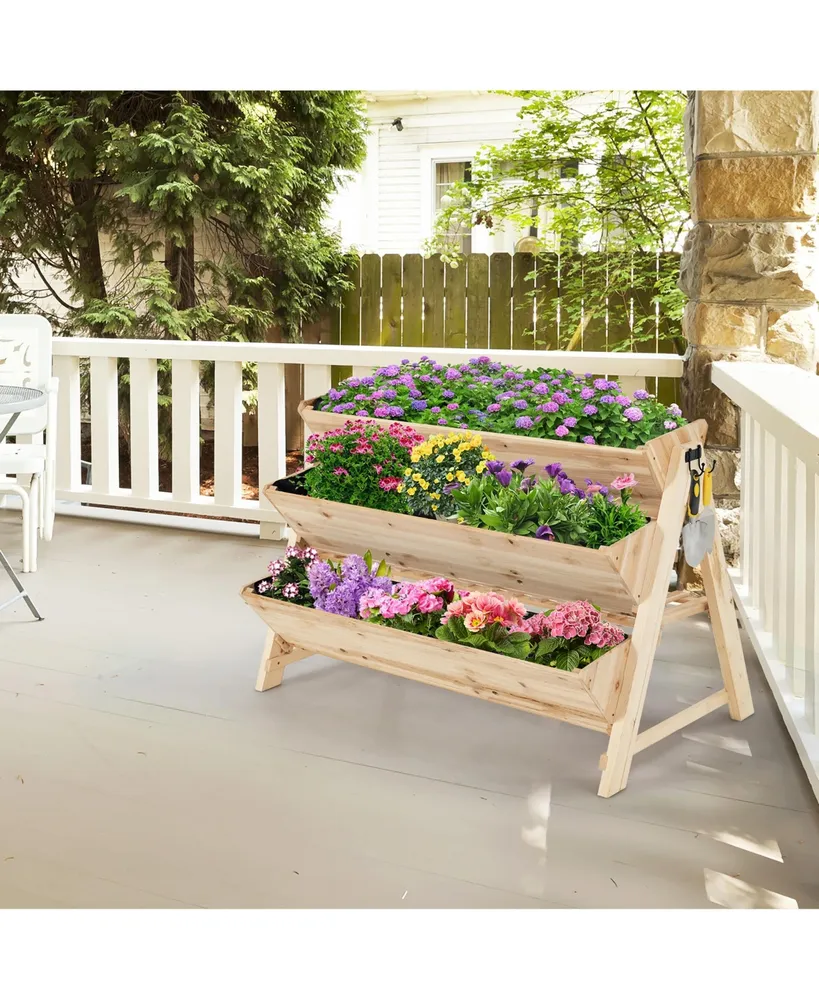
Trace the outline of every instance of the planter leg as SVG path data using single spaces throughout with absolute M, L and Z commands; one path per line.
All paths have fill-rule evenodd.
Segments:
M 651 590 L 637 610 L 621 688 L 607 750 L 601 763 L 605 763 L 597 794 L 609 798 L 626 787 L 633 757 L 653 662 L 661 633 L 670 576 L 685 516 L 689 476 L 683 457 L 684 447 L 678 446 L 672 454 L 669 467 L 677 470 L 664 492 L 657 520 L 660 537 Z
M 290 644 L 270 628 L 266 637 L 256 682 L 256 690 L 262 692 L 278 686 L 282 683 L 284 670 L 287 664 L 304 658 L 311 655 L 309 651 Z
M 718 534 L 712 550 L 700 565 L 723 681 L 728 697 L 729 712 L 732 719 L 741 721 L 753 714 L 754 709 L 733 599 L 721 542 Z

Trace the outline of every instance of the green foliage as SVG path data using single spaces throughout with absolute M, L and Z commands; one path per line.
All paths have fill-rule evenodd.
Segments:
M 629 502 L 628 491 L 623 490 L 618 501 L 612 501 L 611 497 L 598 493 L 590 497 L 588 503 L 588 516 L 585 527 L 587 546 L 593 548 L 611 546 L 647 523 L 647 518 L 636 504 Z
M 530 635 L 525 632 L 510 632 L 505 625 L 498 623 L 490 624 L 479 632 L 472 632 L 467 629 L 463 618 L 453 616 L 444 624 L 438 627 L 435 634 L 438 639 L 521 659 L 527 659 L 533 649 Z
M 515 91 L 524 102 L 519 114 L 522 124 L 514 141 L 499 147 L 484 147 L 472 162 L 471 180 L 455 184 L 449 191 L 429 248 L 451 258 L 458 255 L 449 234 L 481 224 L 493 231 L 506 222 L 523 231 L 537 226 L 539 249 L 561 252 L 561 327 L 570 329 L 568 349 L 580 348 L 585 331 L 594 320 L 601 321 L 606 309 L 619 304 L 628 311 L 632 295 L 644 301 L 653 295 L 672 324 L 681 317 L 683 295 L 676 287 L 676 274 L 661 254 L 679 249 L 690 215 L 683 126 L 685 94 L 671 91 L 631 91 L 623 93 L 564 91 Z M 621 350 L 655 337 L 654 309 L 634 309 L 632 338 L 616 345 Z M 554 319 L 546 315 L 544 326 Z
M 531 657 L 535 662 L 562 670 L 572 671 L 585 666 L 606 653 L 610 649 L 586 645 L 580 640 L 575 639 L 571 640 L 560 637 L 544 636 L 537 643 L 533 650 Z
M 63 332 L 190 339 L 259 340 L 275 324 L 294 340 L 301 321 L 314 319 L 325 303 L 339 301 L 348 260 L 335 236 L 322 229 L 323 212 L 343 170 L 355 169 L 363 159 L 365 122 L 358 94 L 335 91 L 93 92 L 0 92 L 0 294 L 5 308 L 44 312 Z M 34 267 L 62 310 L 49 310 L 42 294 L 21 290 L 16 278 L 25 265 Z

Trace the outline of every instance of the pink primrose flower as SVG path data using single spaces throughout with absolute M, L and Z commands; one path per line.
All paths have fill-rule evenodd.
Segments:
M 633 474 L 629 473 L 630 474 L 624 474 L 616 478 L 610 485 L 615 489 L 620 490 L 631 489 L 637 485 L 638 481 Z

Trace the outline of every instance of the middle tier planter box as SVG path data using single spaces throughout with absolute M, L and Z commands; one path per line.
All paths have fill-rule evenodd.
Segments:
M 571 723 L 605 733 L 611 732 L 617 704 L 617 697 L 630 643 L 628 639 L 581 670 L 567 671 L 361 621 L 257 595 L 252 584 L 242 589 L 241 596 L 272 630 L 290 646 L 374 669 Z
M 311 498 L 298 492 L 299 474 L 265 487 L 265 496 L 304 542 L 331 557 L 370 550 L 377 559 L 385 559 L 396 576 L 445 576 L 471 589 L 500 590 L 540 604 L 570 600 L 592 600 L 608 611 L 632 613 L 650 589 L 656 570 L 653 559 L 656 524 L 653 520 L 612 547 L 594 549 L 502 533 L 453 523 Z
M 660 436 L 635 449 L 597 446 L 528 436 L 478 431 L 485 445 L 497 458 L 505 461 L 532 457 L 540 467 L 560 461 L 568 475 L 581 485 L 586 478 L 607 484 L 621 474 L 632 473 L 639 482 L 632 496 L 639 502 L 646 513 L 652 516 L 657 514 L 662 493 L 676 470 L 669 468 L 671 456 L 679 444 L 689 447 L 704 443 L 708 424 L 703 420 L 697 420 Z M 350 415 L 314 409 L 316 399 L 301 401 L 298 409 L 309 433 L 321 433 L 341 427 L 350 419 Z M 408 426 L 425 437 L 454 432 L 459 428 L 406 422 Z M 361 418 L 386 426 L 397 421 L 368 417 Z

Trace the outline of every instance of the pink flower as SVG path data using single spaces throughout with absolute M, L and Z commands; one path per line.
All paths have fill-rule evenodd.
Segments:
M 638 482 L 635 476 L 629 473 L 630 474 L 624 474 L 616 478 L 610 485 L 615 489 L 620 490 L 631 489 L 636 486 Z
M 336 453 L 344 450 L 344 445 L 340 443 L 335 443 L 330 445 L 330 451 Z
M 585 637 L 601 621 L 600 614 L 592 605 L 584 601 L 575 601 L 559 605 L 546 619 L 546 626 L 551 636 L 569 639 Z
M 473 609 L 482 612 L 490 622 L 496 622 L 505 623 L 505 610 L 503 600 L 493 593 L 476 594 L 474 599 L 471 603 Z
M 468 609 L 466 603 L 462 600 L 456 600 L 449 604 L 442 620 L 444 624 L 452 617 L 462 617 L 467 613 Z
M 348 471 L 342 467 L 337 467 L 333 470 L 333 474 L 339 476 L 345 476 L 349 475 Z
M 487 618 L 486 614 L 479 610 L 473 610 L 464 618 L 464 624 L 467 630 L 471 632 L 476 633 L 482 630 L 486 624 Z
M 561 437 L 566 437 L 569 433 L 569 428 L 563 425 L 559 425 L 555 430 L 556 436 Z
M 379 479 L 378 485 L 381 489 L 388 492 L 396 490 L 397 486 L 403 481 L 398 477 L 386 477 Z
M 504 603 L 503 612 L 504 622 L 507 624 L 519 624 L 524 618 L 526 614 L 526 608 L 522 603 L 514 599 L 510 599 Z
M 419 611 L 426 613 L 433 613 L 439 611 L 443 608 L 443 602 L 442 598 L 433 594 L 425 593 L 418 599 L 417 604 Z
M 440 594 L 448 598 L 454 596 L 454 586 L 450 580 L 446 578 L 440 577 L 421 581 L 418 586 L 426 593 L 431 594 Z

